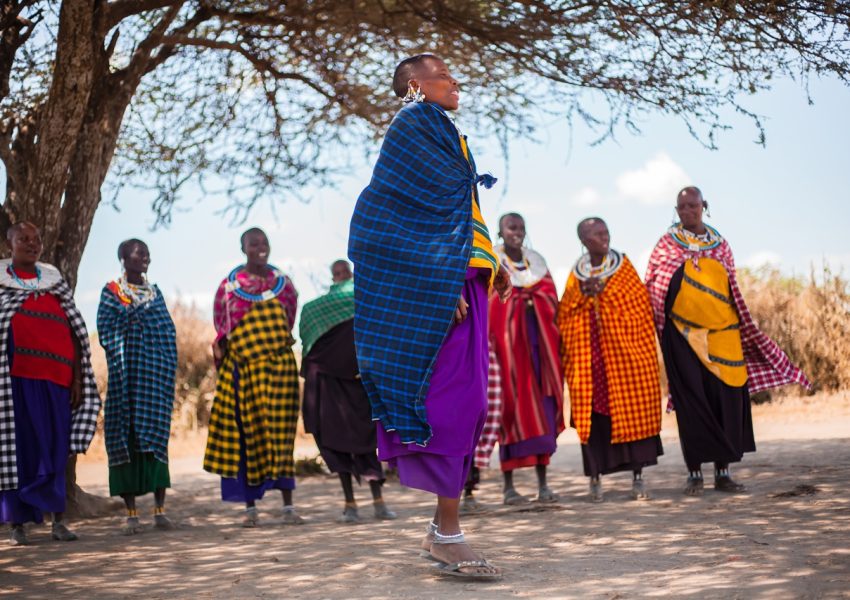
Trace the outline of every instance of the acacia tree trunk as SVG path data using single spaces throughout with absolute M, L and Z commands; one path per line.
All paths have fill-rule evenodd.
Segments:
M 46 101 L 39 109 L 35 123 L 36 135 L 32 139 L 34 143 L 19 158 L 19 177 L 8 190 L 4 210 L 12 223 L 24 220 L 31 221 L 41 228 L 46 254 L 50 257 L 59 234 L 59 217 L 62 198 L 68 179 L 69 168 L 83 121 L 92 86 L 97 44 L 94 33 L 96 12 L 100 2 L 96 0 L 64 0 L 60 9 L 56 57 L 52 80 Z

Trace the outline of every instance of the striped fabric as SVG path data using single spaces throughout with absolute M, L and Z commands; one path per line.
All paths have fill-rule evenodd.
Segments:
M 83 319 L 73 300 L 73 293 L 52 265 L 38 263 L 45 275 L 51 275 L 55 283 L 43 289 L 39 288 L 39 293 L 51 293 L 58 299 L 79 344 L 82 378 L 82 401 L 80 406 L 72 412 L 70 449 L 72 453 L 85 453 L 95 432 L 97 418 L 101 404 L 90 362 L 91 354 L 88 333 Z M 7 352 L 0 350 L 0 490 L 16 489 L 18 484 L 17 473 L 14 412 L 11 381 Z M 33 291 L 0 286 L 0 349 L 7 348 L 10 325 L 13 315 Z M 6 268 L 1 263 L 0 268 Z
M 402 443 L 426 444 L 432 435 L 424 405 L 434 361 L 452 322 L 454 310 L 463 287 L 473 245 L 473 188 L 477 179 L 471 156 L 468 162 L 462 150 L 458 130 L 441 108 L 426 102 L 406 105 L 395 117 L 386 134 L 370 184 L 359 196 L 351 222 L 349 256 L 355 266 L 355 337 L 359 369 L 373 409 L 373 418 L 380 419 L 387 431 L 397 430 Z
M 591 313 L 596 314 L 608 391 L 608 413 L 611 419 L 611 442 L 615 444 L 641 440 L 659 434 L 661 422 L 661 393 L 655 335 L 650 304 L 644 286 L 628 258 L 624 256 L 621 265 L 609 278 L 602 293 L 595 299 L 582 294 L 575 271 L 570 274 L 558 311 L 558 322 L 561 338 L 561 354 L 570 395 L 571 419 L 581 443 L 587 444 L 590 436 L 594 386 L 592 374 Z
M 740 320 L 741 340 L 748 373 L 748 389 L 751 394 L 771 388 L 793 383 L 809 388 L 811 384 L 800 369 L 796 367 L 774 341 L 758 329 L 747 307 L 737 281 L 734 260 L 730 245 L 722 238 L 710 247 L 690 249 L 677 242 L 672 232 L 668 232 L 659 240 L 650 257 L 645 283 L 649 293 L 657 331 L 660 336 L 666 321 L 665 301 L 670 282 L 674 274 L 688 259 L 697 264 L 703 256 L 719 261 L 728 273 L 731 292 Z
M 497 357 L 491 341 L 489 347 L 488 387 L 487 386 L 488 407 L 486 419 L 479 441 L 476 447 L 474 458 L 474 466 L 481 468 L 488 468 L 495 445 L 498 440 L 502 417 L 502 390 L 501 371 Z
M 494 250 L 488 228 L 481 213 L 477 189 L 473 186 L 472 209 L 473 245 L 470 256 L 469 267 L 485 268 L 490 270 L 490 283 L 492 283 L 499 269 L 499 259 Z M 469 152 L 466 137 L 461 134 L 460 143 L 464 156 L 470 164 L 474 172 L 475 164 Z
M 239 409 L 243 429 L 246 459 L 246 477 L 249 485 L 258 485 L 267 480 L 295 476 L 293 453 L 299 406 L 299 386 L 297 365 L 291 347 L 291 340 L 285 307 L 279 299 L 255 302 L 228 336 L 227 353 L 218 369 L 216 392 L 211 413 L 207 445 L 203 469 L 227 478 L 236 478 L 239 470 L 240 444 L 235 408 L 238 393 Z M 238 385 L 234 377 L 234 369 L 238 369 Z
M 162 294 L 155 285 L 156 296 L 149 302 L 128 304 L 115 294 L 114 287 L 108 284 L 103 289 L 97 315 L 98 338 L 105 351 L 108 369 L 108 382 L 104 421 L 106 447 L 110 466 L 116 466 L 130 462 L 132 450 L 153 454 L 158 461 L 168 464 L 168 445 L 175 390 L 175 375 L 177 364 L 176 331 Z M 136 448 L 128 448 L 131 426 L 135 434 Z

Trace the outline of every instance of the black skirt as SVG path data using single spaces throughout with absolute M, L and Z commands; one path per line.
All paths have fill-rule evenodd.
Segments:
M 663 454 L 663 448 L 660 437 L 657 435 L 640 440 L 617 444 L 611 444 L 611 420 L 609 416 L 593 412 L 591 416 L 591 430 L 588 443 L 581 445 L 585 476 L 594 477 L 622 471 L 635 471 L 640 470 L 644 467 L 657 464 L 657 457 Z
M 681 445 L 686 464 L 690 470 L 699 470 L 702 463 L 713 462 L 724 464 L 741 461 L 744 452 L 752 452 L 756 450 L 752 422 L 750 398 L 747 385 L 736 387 L 727 385 L 708 370 L 699 359 L 686 340 L 669 318 L 673 304 L 681 286 L 684 266 L 673 275 L 666 299 L 665 312 L 668 316 L 661 337 L 661 347 L 670 389 L 675 409 Z
M 313 434 L 321 455 L 329 470 L 334 473 L 351 473 L 359 481 L 361 476 L 371 479 L 384 479 L 383 470 L 376 453 L 377 443 L 376 427 L 371 418 L 371 409 L 366 392 L 359 378 L 354 344 L 353 319 L 336 326 L 318 339 L 302 362 L 302 375 L 305 379 L 302 413 L 306 432 Z

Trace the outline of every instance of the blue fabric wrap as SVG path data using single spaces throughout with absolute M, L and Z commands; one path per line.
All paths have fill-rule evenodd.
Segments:
M 431 435 L 424 404 L 433 363 L 449 329 L 464 282 L 472 245 L 472 192 L 477 181 L 474 163 L 464 157 L 456 127 L 440 107 L 426 102 L 406 105 L 393 120 L 387 132 L 370 183 L 359 196 L 350 225 L 349 256 L 355 266 L 355 338 L 359 370 L 372 407 L 373 419 L 380 420 L 387 430 L 397 430 L 402 442 L 426 445 Z
M 99 340 L 106 353 L 108 372 L 108 384 L 104 415 L 105 441 L 110 467 L 130 462 L 128 443 L 129 430 L 132 424 L 138 445 L 135 451 L 152 453 L 159 462 L 168 463 L 167 450 L 174 399 L 177 356 L 175 328 L 161 292 L 156 287 L 156 298 L 147 303 L 128 305 L 122 303 L 106 286 L 102 293 L 97 315 L 97 329 Z

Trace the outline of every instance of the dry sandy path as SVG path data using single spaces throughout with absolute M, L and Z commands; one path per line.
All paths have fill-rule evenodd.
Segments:
M 479 584 L 436 578 L 415 552 L 432 505 L 429 495 L 390 484 L 385 492 L 388 501 L 401 517 L 396 521 L 344 526 L 334 523 L 342 505 L 336 480 L 328 475 L 301 479 L 295 502 L 309 523 L 298 528 L 279 524 L 279 498 L 270 496 L 260 504 L 262 527 L 249 531 L 238 526 L 238 508 L 218 501 L 218 479 L 200 471 L 198 455 L 173 460 L 173 487 L 168 506 L 180 529 L 165 534 L 152 531 L 130 538 L 119 535 L 120 516 L 77 522 L 80 541 L 67 544 L 49 542 L 45 526 L 31 530 L 32 547 L 0 547 L 0 593 L 30 598 L 373 598 L 549 598 L 850 598 L 850 397 L 844 395 L 819 405 L 813 402 L 756 411 L 758 453 L 747 456 L 733 474 L 749 485 L 748 493 L 732 496 L 709 491 L 700 500 L 682 497 L 683 467 L 672 420 L 665 417 L 665 457 L 646 474 L 654 499 L 640 503 L 628 500 L 629 475 L 605 477 L 606 503 L 588 504 L 574 433 L 567 430 L 553 466 L 552 483 L 563 502 L 548 509 L 532 504 L 518 510 L 500 506 L 499 471 L 486 471 L 479 497 L 490 509 L 465 521 L 465 530 L 478 548 L 506 571 L 502 582 Z M 105 492 L 105 464 L 88 461 L 81 468 L 80 479 L 89 491 Z M 533 491 L 533 473 L 519 472 L 517 479 L 521 490 Z M 361 512 L 369 516 L 368 491 L 360 488 Z M 142 513 L 150 520 L 151 498 L 141 501 Z

